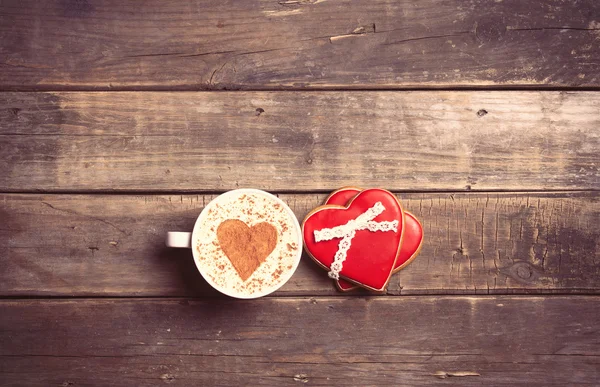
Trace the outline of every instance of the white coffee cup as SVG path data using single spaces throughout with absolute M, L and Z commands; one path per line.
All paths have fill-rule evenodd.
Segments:
M 256 189 L 236 189 L 220 195 L 207 204 L 198 217 L 192 233 L 186 232 L 167 232 L 166 243 L 167 247 L 191 248 L 195 263 L 203 278 L 218 291 L 231 297 L 246 299 L 262 297 L 276 291 L 289 280 L 297 268 L 302 254 L 302 235 L 300 226 L 294 213 L 281 199 L 267 192 Z M 242 280 L 232 263 L 220 248 L 215 228 L 221 222 L 230 219 L 242 220 L 249 227 L 266 220 L 278 230 L 278 240 L 275 248 L 246 281 Z

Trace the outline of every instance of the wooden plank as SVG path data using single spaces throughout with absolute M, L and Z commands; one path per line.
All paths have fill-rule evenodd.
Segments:
M 10 195 L 0 196 L 0 275 L 0 296 L 181 296 L 212 297 L 217 295 L 201 278 L 195 267 L 190 251 L 164 248 L 166 231 L 191 230 L 200 211 L 214 196 L 179 195 L 173 196 L 68 195 Z M 415 214 L 424 224 L 425 240 L 420 256 L 404 270 L 391 278 L 388 294 L 433 294 L 600 293 L 600 210 L 598 194 L 589 192 L 498 194 L 401 194 L 400 198 L 405 208 Z M 325 272 L 305 256 L 294 277 L 274 295 L 333 295 L 338 294 Z M 300 220 L 324 200 L 325 195 L 304 194 L 288 194 L 279 196 L 289 204 Z
M 7 386 L 89 385 L 120 386 L 125 385 L 148 386 L 161 384 L 226 386 L 245 385 L 397 386 L 401 385 L 516 386 L 596 385 L 600 374 L 600 342 L 598 338 L 600 303 L 599 297 L 436 297 L 427 296 L 395 298 L 279 298 L 246 302 L 130 299 L 102 300 L 0 300 L 0 381 Z M 439 379 L 435 374 L 441 372 L 473 372 L 481 375 Z
M 582 92 L 431 92 L 219 92 L 205 93 L 183 92 L 115 92 L 0 93 L 0 192 L 96 190 L 111 191 L 217 191 L 252 186 L 270 190 L 299 191 L 332 190 L 344 185 L 379 186 L 394 190 L 485 190 L 600 189 L 600 93 Z
M 434 0 L 331 1 L 317 0 L 281 1 L 255 0 L 241 2 L 213 0 L 145 1 L 143 9 L 127 2 L 108 0 L 65 1 L 5 0 L 0 5 L 0 88 L 4 90 L 109 89 L 191 89 L 358 88 L 551 86 L 560 87 L 600 87 L 600 6 L 596 0 L 565 1 L 559 0 L 474 0 L 467 3 L 461 0 L 438 1 Z

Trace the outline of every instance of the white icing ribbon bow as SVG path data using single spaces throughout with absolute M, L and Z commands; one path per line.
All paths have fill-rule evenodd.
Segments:
M 355 236 L 357 231 L 364 230 L 368 230 L 372 232 L 378 232 L 376 231 L 387 232 L 392 231 L 397 232 L 398 224 L 398 220 L 377 222 L 372 220 L 385 211 L 384 205 L 380 202 L 376 202 L 374 205 L 356 218 L 349 221 L 345 224 L 331 228 L 326 228 L 314 231 L 315 242 L 318 242 L 341 238 L 335 255 L 328 274 L 330 278 L 338 280 L 341 271 L 343 267 L 343 262 L 346 260 L 348 251 L 351 246 L 351 241 Z

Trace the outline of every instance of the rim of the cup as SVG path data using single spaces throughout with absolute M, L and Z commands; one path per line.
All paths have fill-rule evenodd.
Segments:
M 276 196 L 268 192 L 259 189 L 249 188 L 242 188 L 226 192 L 216 197 L 207 204 L 201 212 L 197 219 L 192 234 L 191 243 L 192 252 L 195 264 L 202 277 L 215 289 L 223 294 L 233 298 L 244 299 L 251 299 L 263 297 L 276 291 L 286 284 L 295 272 L 301 259 L 303 247 L 301 230 L 299 222 L 295 215 L 288 205 L 282 200 Z M 286 275 L 281 275 L 282 280 L 277 286 L 271 287 L 264 291 L 259 293 L 255 293 L 251 295 L 244 295 L 232 292 L 215 284 L 213 280 L 208 275 L 203 272 L 203 267 L 199 261 L 199 253 L 196 248 L 197 244 L 197 235 L 200 229 L 200 225 L 206 216 L 208 210 L 218 200 L 220 201 L 224 197 L 244 194 L 255 194 L 264 195 L 273 199 L 283 207 L 292 220 L 293 225 L 296 230 L 298 238 L 297 242 L 298 250 L 297 254 L 291 268 Z

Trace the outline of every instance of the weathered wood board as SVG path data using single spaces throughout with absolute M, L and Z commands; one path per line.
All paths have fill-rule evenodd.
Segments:
M 4 0 L 0 4 L 0 90 L 166 89 L 399 88 L 552 86 L 557 87 L 600 87 L 600 6 L 596 0 L 565 1 L 559 0 L 470 0 L 437 1 L 433 0 L 337 1 L 333 0 L 169 1 L 145 1 L 143 7 L 128 2 L 105 0 L 52 1 Z
M 246 385 L 397 386 L 401 385 L 514 386 L 532 386 L 596 385 L 600 374 L 600 342 L 598 338 L 600 301 L 596 296 L 514 297 L 444 297 L 421 296 L 397 298 L 275 298 L 248 302 L 138 299 L 76 300 L 0 300 L 0 381 L 3 385 L 58 386 L 98 385 L 109 386 L 201 385 L 220 386 Z M 435 374 L 440 373 L 476 373 L 480 375 L 439 379 Z
M 0 192 L 67 191 L 212 192 L 244 187 L 283 191 L 324 192 L 346 185 L 377 186 L 406 191 L 433 190 L 521 190 L 600 189 L 600 94 L 589 92 L 430 92 L 114 92 L 0 93 Z
M 129 195 L 9 195 L 0 195 L 0 296 L 181 296 L 212 297 L 216 295 L 196 271 L 190 251 L 164 248 L 165 232 L 191 230 L 200 211 L 214 196 L 210 195 L 137 196 Z M 566 193 L 500 193 L 496 194 L 456 193 L 399 194 L 405 209 L 414 213 L 424 224 L 425 240 L 420 256 L 404 270 L 392 277 L 388 290 L 389 294 L 430 294 L 600 293 L 600 215 L 599 196 L 594 192 L 570 192 Z M 274 295 L 332 295 L 337 293 L 325 272 L 305 256 L 295 276 Z M 302 194 L 282 194 L 281 198 L 288 203 L 300 220 L 323 201 L 326 195 Z
M 600 90 L 600 3 L 596 0 L 385 0 L 363 1 L 337 0 L 148 0 L 142 5 L 113 0 L 0 0 L 0 386 L 308 385 L 381 386 L 532 386 L 598 385 L 600 370 Z M 289 283 L 267 298 L 242 302 L 224 298 L 201 279 L 189 251 L 164 248 L 166 231 L 190 230 L 203 207 L 220 192 L 240 187 L 255 187 L 280 193 L 299 219 L 324 200 L 327 192 L 345 185 L 389 188 L 424 225 L 425 243 L 419 257 L 391 280 L 386 295 L 367 296 L 367 291 L 339 294 L 324 272 L 305 256 Z

